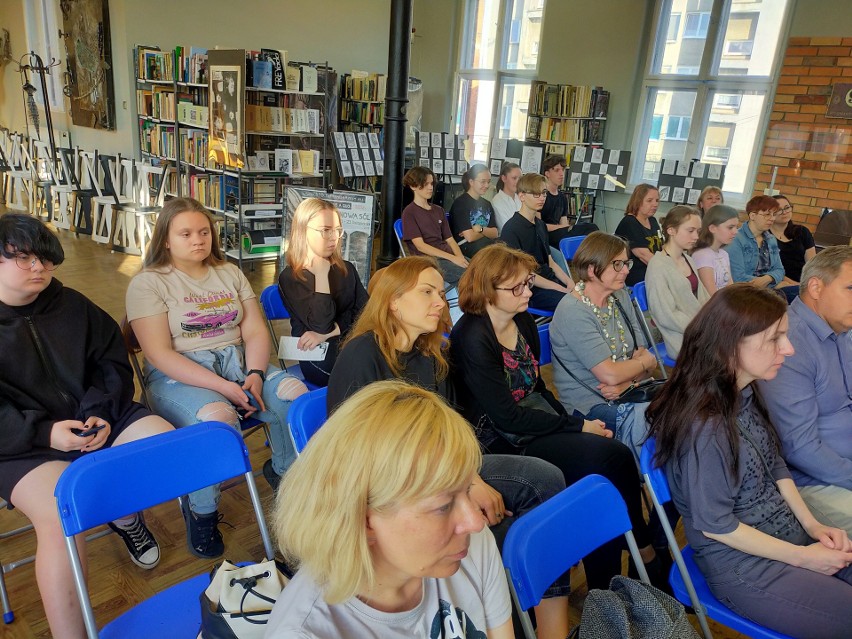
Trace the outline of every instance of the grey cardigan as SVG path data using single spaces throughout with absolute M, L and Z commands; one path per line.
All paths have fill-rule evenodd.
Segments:
M 685 328 L 701 307 L 711 297 L 699 278 L 697 296 L 693 295 L 689 281 L 678 269 L 673 259 L 664 250 L 654 254 L 647 267 L 646 282 L 649 310 L 663 337 L 668 355 L 675 359 L 682 345 Z M 691 257 L 684 253 L 685 258 L 697 277 L 697 269 Z

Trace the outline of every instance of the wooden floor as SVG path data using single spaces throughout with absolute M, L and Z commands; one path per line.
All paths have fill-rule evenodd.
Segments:
M 133 565 L 121 541 L 114 534 L 88 543 L 89 567 L 89 587 L 97 620 L 102 625 L 156 592 L 191 576 L 207 571 L 217 562 L 197 559 L 187 551 L 184 525 L 176 501 L 156 507 L 146 513 L 147 522 L 161 546 L 161 562 L 154 570 L 144 571 Z M 83 236 L 77 238 L 66 230 L 58 233 L 66 253 L 66 260 L 54 274 L 65 285 L 80 290 L 117 320 L 123 316 L 125 292 L 130 279 L 139 269 L 140 261 L 138 257 L 115 253 Z M 33 565 L 27 564 L 6 574 L 6 582 L 16 619 L 12 624 L 0 627 L 0 637 L 11 639 L 50 638 L 35 580 Z M 225 520 L 233 525 L 221 525 L 226 547 L 226 557 L 234 561 L 255 560 L 263 555 L 262 545 L 256 526 L 245 523 L 251 520 L 251 504 L 244 484 L 237 484 L 223 491 L 220 508 Z M 1 542 L 0 558 L 5 563 L 32 555 L 35 550 L 35 535 L 30 532 Z M 275 264 L 265 262 L 245 271 L 257 294 L 276 279 Z M 580 607 L 586 591 L 582 570 L 573 570 L 572 616 L 579 622 Z M 259 469 L 270 455 L 261 433 L 248 438 L 253 467 Z M 5 532 L 28 522 L 15 511 L 3 510 L 0 514 L 0 529 Z M 257 484 L 267 512 L 273 495 L 267 483 L 260 477 Z M 715 637 L 731 639 L 743 636 L 711 623 Z M 542 373 L 551 388 L 551 373 L 548 366 Z M 286 334 L 288 327 L 284 322 L 278 329 Z

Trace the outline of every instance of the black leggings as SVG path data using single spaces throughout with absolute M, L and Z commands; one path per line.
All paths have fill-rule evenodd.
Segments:
M 633 456 L 628 447 L 618 441 L 593 434 L 578 432 L 564 432 L 539 437 L 526 447 L 524 454 L 546 460 L 561 469 L 568 486 L 591 474 L 598 474 L 610 480 L 624 499 L 637 545 L 641 548 L 651 544 L 651 538 L 643 515 L 639 474 Z M 589 589 L 596 588 L 607 589 L 612 576 L 621 573 L 621 555 L 624 545 L 622 539 L 616 539 L 588 555 L 583 561 Z M 489 453 L 517 453 L 517 449 L 502 440 L 489 446 Z M 592 522 L 578 522 L 579 526 Z

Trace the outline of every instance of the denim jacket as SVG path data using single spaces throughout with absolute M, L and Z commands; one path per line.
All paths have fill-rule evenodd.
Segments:
M 754 272 L 758 263 L 758 247 L 753 233 L 747 223 L 742 226 L 732 242 L 723 248 L 729 253 L 732 278 L 734 282 L 749 282 L 755 279 Z M 783 280 L 785 273 L 780 257 L 780 251 L 775 237 L 768 231 L 764 231 L 763 238 L 769 247 L 770 261 L 770 268 L 766 274 L 771 276 L 776 284 Z

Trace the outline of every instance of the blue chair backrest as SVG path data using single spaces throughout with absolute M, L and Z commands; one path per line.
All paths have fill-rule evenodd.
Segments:
M 661 504 L 671 501 L 671 494 L 664 468 L 655 466 L 654 458 L 656 453 L 656 444 L 654 438 L 649 438 L 642 447 L 640 454 L 640 465 L 641 473 L 646 476 L 653 490 Z
M 648 304 L 646 288 L 646 283 L 643 281 L 634 285 L 631 291 L 631 295 L 636 301 L 639 307 L 642 312 L 648 312 Z
M 551 344 L 549 331 L 550 323 L 546 323 L 538 326 L 538 331 L 539 335 L 541 352 L 540 355 L 539 365 L 543 366 L 551 363 L 552 359 L 551 348 Z
M 323 387 L 302 395 L 293 401 L 288 412 L 288 423 L 297 453 L 301 453 L 311 438 L 327 419 L 327 388 Z
M 559 246 L 560 251 L 567 261 L 571 261 L 580 245 L 587 236 L 578 236 L 574 237 L 570 237 L 564 238 L 560 241 Z
M 265 287 L 260 296 L 260 303 L 265 314 L 268 320 L 282 320 L 291 318 L 285 306 L 277 284 L 273 284 Z
M 529 512 L 513 523 L 506 537 L 502 553 L 504 565 L 509 571 L 522 609 L 526 610 L 539 603 L 544 592 L 559 576 L 593 550 L 632 529 L 624 501 L 613 484 L 602 476 L 593 474 L 585 477 Z
M 396 234 L 397 239 L 400 243 L 402 242 L 403 232 L 403 227 L 401 218 L 396 220 L 395 220 L 393 225 L 395 236 Z
M 222 422 L 203 422 L 188 427 L 86 454 L 73 462 L 60 476 L 54 491 L 65 536 L 75 535 L 96 526 L 223 481 L 252 471 L 248 451 L 239 432 Z

